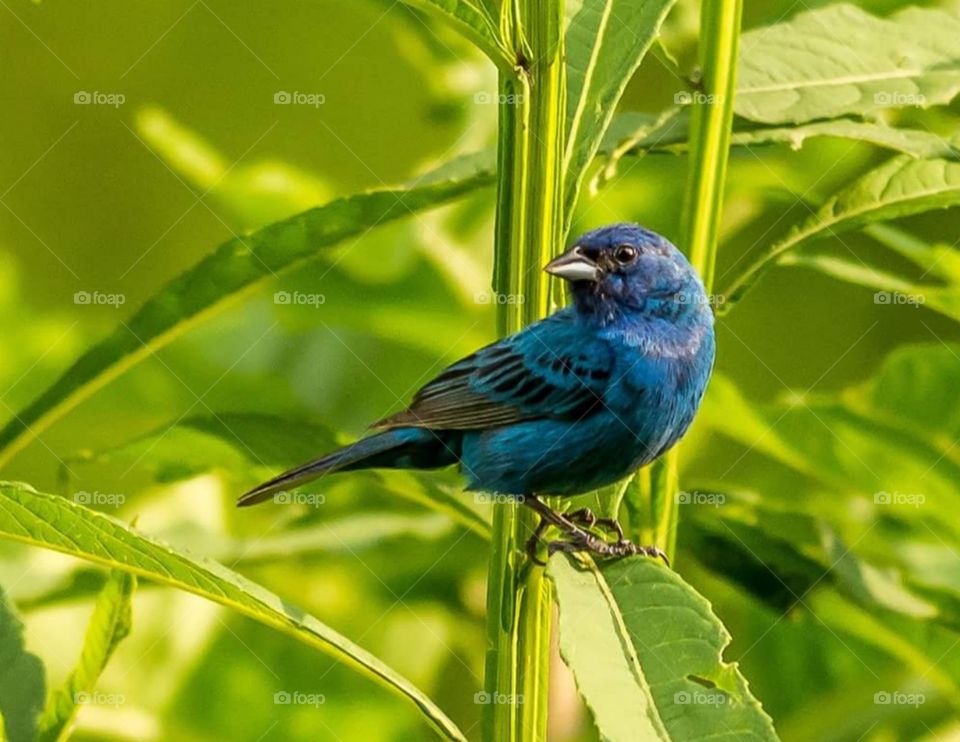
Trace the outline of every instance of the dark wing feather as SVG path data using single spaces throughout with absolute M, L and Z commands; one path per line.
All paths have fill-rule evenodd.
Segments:
M 419 390 L 408 408 L 377 423 L 374 427 L 391 428 L 410 426 L 437 429 L 463 430 L 493 428 L 533 419 L 580 419 L 602 404 L 603 396 L 613 370 L 613 354 L 607 343 L 594 337 L 585 337 L 582 328 L 578 327 L 570 314 L 561 312 L 516 334 L 484 348 L 450 366 L 435 379 Z

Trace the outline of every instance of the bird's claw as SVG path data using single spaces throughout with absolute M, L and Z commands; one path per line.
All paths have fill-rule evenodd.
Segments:
M 548 552 L 551 556 L 558 551 L 568 553 L 587 553 L 606 558 L 622 558 L 627 556 L 638 555 L 662 559 L 665 565 L 670 566 L 669 559 L 663 550 L 654 545 L 647 546 L 635 544 L 623 538 L 613 543 L 604 541 L 590 534 L 585 534 L 585 537 L 574 537 L 568 540 L 553 541 L 548 544 Z
M 539 524 L 525 544 L 525 551 L 531 562 L 541 566 L 546 565 L 538 556 L 540 543 L 546 530 L 551 526 L 558 528 L 567 538 L 547 543 L 547 551 L 550 556 L 559 551 L 570 553 L 579 553 L 584 552 L 607 558 L 620 558 L 633 555 L 642 555 L 662 559 L 669 567 L 669 561 L 665 553 L 657 546 L 639 546 L 626 539 L 619 523 L 613 518 L 599 518 L 587 507 L 566 515 L 562 515 L 553 511 L 534 495 L 526 497 L 525 502 L 540 515 Z M 609 542 L 587 529 L 599 526 L 607 531 L 616 533 L 618 539 L 614 542 Z

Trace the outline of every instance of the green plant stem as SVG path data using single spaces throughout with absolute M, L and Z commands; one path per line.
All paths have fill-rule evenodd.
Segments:
M 498 156 L 498 198 L 493 289 L 500 295 L 522 297 L 522 301 L 499 302 L 498 329 L 503 335 L 545 316 L 550 308 L 549 283 L 541 268 L 562 244 L 562 216 L 563 174 L 561 164 L 564 140 L 565 86 L 562 35 L 563 6 L 560 0 L 514 0 L 508 24 L 518 62 L 514 72 L 501 72 Z M 495 511 L 487 599 L 487 648 L 485 687 L 487 698 L 498 702 L 486 705 L 484 716 L 485 740 L 541 740 L 546 738 L 547 709 L 552 615 L 552 590 L 541 569 L 528 564 L 522 547 L 537 523 L 532 511 L 521 505 L 498 504 Z
M 685 246 L 692 265 L 701 274 L 708 296 L 712 293 L 719 230 L 731 135 L 742 0 L 702 0 L 700 28 L 699 60 L 702 77 L 692 110 L 690 134 L 690 160 L 681 226 L 681 246 Z M 653 539 L 672 559 L 674 555 L 678 517 L 677 494 L 679 450 L 677 446 L 637 477 L 644 514 L 652 519 L 641 535 Z

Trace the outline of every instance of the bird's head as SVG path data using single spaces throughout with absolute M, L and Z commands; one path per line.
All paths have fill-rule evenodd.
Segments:
M 580 311 L 606 322 L 623 316 L 638 315 L 676 318 L 710 311 L 702 282 L 683 254 L 665 238 L 636 224 L 622 223 L 603 227 L 584 234 L 563 254 L 544 267 L 546 271 L 570 282 L 575 303 Z

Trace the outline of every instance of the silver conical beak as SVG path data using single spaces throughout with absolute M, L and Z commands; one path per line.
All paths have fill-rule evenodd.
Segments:
M 572 282 L 579 281 L 597 281 L 602 273 L 599 265 L 584 254 L 579 246 L 575 246 L 543 267 L 546 272 Z

